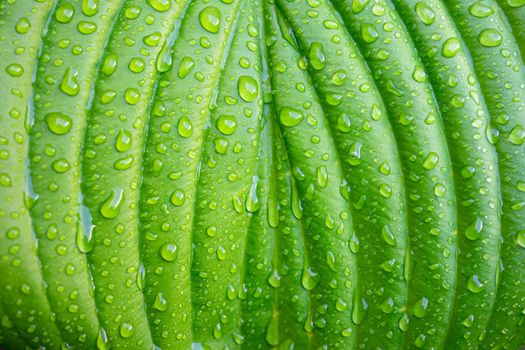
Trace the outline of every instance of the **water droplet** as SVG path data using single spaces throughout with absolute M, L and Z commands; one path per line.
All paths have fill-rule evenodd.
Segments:
M 87 16 L 94 16 L 98 11 L 98 0 L 82 0 L 82 6 L 81 4 L 82 12 Z
M 525 129 L 521 126 L 523 125 L 517 124 L 511 131 L 508 138 L 511 143 L 515 145 L 521 145 L 524 143 L 525 139 Z
M 227 257 L 227 253 L 225 248 L 221 245 L 220 244 L 217 248 L 216 254 L 218 259 L 221 261 L 225 260 Z
M 480 2 L 475 3 L 469 7 L 469 13 L 474 16 L 479 18 L 483 18 L 487 17 L 493 13 L 493 9 L 492 8 L 487 6 Z
M 131 71 L 135 73 L 139 73 L 143 71 L 145 68 L 145 63 L 143 59 L 141 58 L 135 57 L 131 59 L 129 64 L 128 67 L 130 70 Z
M 202 27 L 209 32 L 214 34 L 218 33 L 220 29 L 221 14 L 218 8 L 212 6 L 208 6 L 202 10 L 199 14 L 199 21 Z
M 385 184 L 380 184 L 379 187 L 379 193 L 385 198 L 390 198 L 392 195 L 392 189 L 389 185 Z
M 183 190 L 177 189 L 172 194 L 170 198 L 170 201 L 173 205 L 178 207 L 183 205 L 185 203 L 186 197 L 185 193 Z
M 193 127 L 191 122 L 190 119 L 185 116 L 183 116 L 179 119 L 178 124 L 178 132 L 180 136 L 186 138 L 190 137 L 193 133 Z
M 105 75 L 109 76 L 117 69 L 118 65 L 118 57 L 116 54 L 110 53 L 108 54 L 107 54 L 102 65 L 101 70 Z
M 315 42 L 311 44 L 309 54 L 310 63 L 314 69 L 319 70 L 323 69 L 324 68 L 326 64 L 325 60 L 326 60 L 323 50 L 323 46 L 320 42 Z
M 258 93 L 258 86 L 257 81 L 253 78 L 249 76 L 241 76 L 238 81 L 238 91 L 239 95 L 244 101 L 248 102 L 252 102 L 257 97 Z
M 65 93 L 70 96 L 74 96 L 78 94 L 80 89 L 79 85 L 77 80 L 78 72 L 70 67 L 68 67 L 65 73 L 62 81 L 60 85 L 60 89 Z
M 519 231 L 518 231 L 516 239 L 517 244 L 523 248 L 525 248 L 525 230 L 521 230 Z
M 468 179 L 474 176 L 474 175 L 476 171 L 477 170 L 473 167 L 471 166 L 467 166 L 463 168 L 462 167 L 461 174 L 464 179 Z
M 330 251 L 329 250 L 326 254 L 326 261 L 328 265 L 332 271 L 337 272 L 337 267 L 335 255 Z
M 357 289 L 354 290 L 353 299 L 353 306 L 352 313 L 351 318 L 352 316 L 352 322 L 357 325 L 359 325 L 364 319 L 366 315 L 366 311 L 368 307 L 367 303 L 364 299 L 359 297 L 359 294 Z
M 147 0 L 147 3 L 154 9 L 159 12 L 163 12 L 168 11 L 171 7 L 171 0 Z
M 415 304 L 413 308 L 413 312 L 415 316 L 419 318 L 423 318 L 426 315 L 427 311 L 428 303 L 428 299 L 424 297 L 420 298 Z
M 352 12 L 355 14 L 357 14 L 361 12 L 365 9 L 368 4 L 370 0 L 353 0 L 352 3 Z
M 85 21 L 79 21 L 77 27 L 78 31 L 83 34 L 86 35 L 87 35 L 91 34 L 95 32 L 97 28 L 97 26 L 95 22 Z
M 132 137 L 131 132 L 130 132 L 126 130 L 120 130 L 117 136 L 115 143 L 115 147 L 118 152 L 125 152 L 129 150 L 131 146 L 132 142 Z
M 447 58 L 451 58 L 455 56 L 459 51 L 461 48 L 461 43 L 459 39 L 454 37 L 447 39 L 444 43 L 442 49 L 442 55 Z
M 94 225 L 85 230 L 83 227 L 83 223 L 79 221 L 77 225 L 76 240 L 77 247 L 81 253 L 88 253 L 92 251 L 94 247 L 93 235 L 93 231 Z M 81 219 L 84 220 L 84 215 Z
M 216 324 L 213 330 L 213 335 L 215 339 L 221 339 L 222 335 L 221 324 L 220 322 Z
M 10 76 L 15 77 L 21 77 L 24 72 L 23 66 L 17 63 L 12 63 L 7 66 L 5 70 Z
M 474 275 L 468 280 L 467 285 L 468 289 L 473 293 L 479 293 L 483 291 L 485 287 L 484 286 L 482 282 L 480 281 L 478 276 L 477 275 Z
M 278 226 L 279 222 L 279 208 L 275 195 L 270 195 L 268 199 L 268 205 L 267 203 L 268 208 L 267 212 L 268 222 L 270 226 L 270 227 L 275 228 Z
M 303 287 L 307 290 L 313 290 L 318 284 L 320 280 L 320 277 L 316 271 L 311 267 L 304 266 L 306 267 L 303 269 L 301 281 Z
M 124 192 L 122 188 L 113 189 L 111 194 L 101 206 L 100 208 L 100 212 L 102 216 L 108 219 L 112 219 L 116 217 L 120 212 L 120 208 L 124 199 Z
M 496 29 L 486 29 L 482 30 L 478 37 L 478 41 L 484 46 L 489 47 L 495 47 L 500 46 L 503 40 L 502 36 L 501 35 Z
M 29 20 L 25 17 L 21 17 L 17 23 L 15 28 L 18 33 L 22 34 L 26 34 L 31 28 L 31 24 Z
M 434 152 L 430 152 L 427 157 L 423 163 L 423 167 L 428 170 L 432 170 L 433 169 L 437 166 L 439 162 L 439 158 L 438 154 Z
M 145 268 L 143 263 L 141 263 L 137 272 L 136 277 L 136 283 L 139 289 L 139 290 L 143 291 L 146 285 L 146 279 Z
M 140 94 L 137 88 L 127 88 L 125 92 L 125 99 L 128 104 L 133 105 L 137 104 L 140 100 Z
M 342 69 L 340 69 L 333 73 L 331 80 L 334 85 L 339 86 L 343 85 L 346 81 L 347 78 L 346 71 Z
M 124 322 L 120 326 L 119 331 L 122 338 L 130 338 L 134 333 L 134 328 L 132 324 Z
M 419 65 L 416 65 L 412 76 L 414 80 L 420 83 L 427 81 L 427 75 L 423 67 Z
M 280 112 L 279 117 L 280 120 L 282 124 L 286 126 L 291 127 L 298 125 L 304 118 L 303 114 L 300 111 L 290 107 L 283 107 Z
M 159 44 L 161 39 L 162 39 L 162 33 L 158 31 L 156 31 L 144 37 L 143 42 L 147 45 L 151 47 L 155 47 Z
M 249 212 L 256 212 L 260 207 L 260 201 L 257 195 L 257 186 L 258 180 L 259 179 L 255 178 L 250 187 L 249 193 L 248 194 L 246 198 L 246 210 Z
M 235 117 L 231 115 L 220 115 L 216 122 L 216 126 L 220 132 L 224 134 L 225 135 L 231 135 L 236 131 L 237 127 L 237 121 Z
M 354 142 L 356 143 L 351 144 L 348 154 L 349 154 L 349 156 L 346 161 L 352 166 L 356 166 L 362 163 L 362 156 L 361 154 L 362 144 L 358 142 Z
M 273 347 L 277 347 L 280 343 L 279 337 L 280 331 L 279 323 L 277 318 L 276 317 L 272 317 L 267 327 L 266 334 L 266 338 L 265 338 L 269 345 Z
M 342 132 L 346 133 L 350 131 L 351 129 L 351 121 L 349 116 L 345 113 L 341 113 L 338 117 L 338 129 Z
M 55 18 L 58 22 L 63 23 L 69 23 L 72 19 L 75 12 L 75 9 L 72 4 L 67 3 L 58 7 L 55 12 Z
M 481 232 L 483 228 L 483 222 L 481 219 L 477 218 L 476 220 L 465 229 L 465 235 L 468 239 L 473 241 L 479 239 L 481 236 Z
M 12 180 L 10 176 L 8 174 L 4 173 L 0 173 L 0 185 L 3 187 L 11 187 L 12 185 Z
M 277 288 L 281 285 L 280 284 L 281 277 L 276 269 L 274 269 L 270 275 L 268 279 L 268 282 L 272 287 Z
M 63 135 L 67 133 L 71 130 L 72 125 L 72 121 L 70 117 L 66 115 L 62 114 L 58 112 L 50 112 L 45 117 L 46 124 L 50 131 L 57 135 Z
M 157 71 L 161 73 L 169 71 L 171 68 L 173 63 L 173 59 L 172 55 L 173 47 L 174 42 L 173 43 L 169 40 L 165 41 L 161 50 L 157 57 L 156 64 Z
M 65 159 L 63 158 L 62 158 L 55 160 L 52 164 L 52 168 L 58 173 L 64 173 L 69 170 L 71 169 L 70 163 Z
M 178 73 L 178 77 L 182 79 L 184 78 L 191 72 L 195 65 L 194 60 L 190 57 L 187 56 L 182 59 L 179 69 Z
M 442 184 L 439 183 L 435 185 L 434 190 L 434 194 L 438 197 L 443 197 L 446 193 L 446 187 Z
M 362 23 L 360 28 L 361 32 L 361 36 L 364 42 L 369 44 L 374 42 L 378 40 L 379 36 L 378 32 L 373 24 L 366 23 Z
M 156 296 L 154 301 L 153 308 L 159 311 L 166 311 L 168 307 L 167 302 L 162 293 L 163 292 L 159 292 Z
M 318 185 L 322 188 L 326 188 L 328 183 L 328 172 L 326 167 L 324 166 L 321 166 L 317 167 L 317 181 Z
M 390 167 L 389 163 L 386 161 L 382 163 L 381 163 L 379 167 L 379 171 L 384 175 L 389 175 L 391 170 Z
M 525 0 L 507 0 L 507 2 L 509 6 L 514 8 L 518 8 L 525 5 Z
M 386 225 L 382 227 L 381 231 L 381 235 L 384 241 L 389 245 L 393 247 L 394 247 L 397 245 L 397 241 L 393 233 L 390 228 Z
M 431 7 L 423 1 L 421 1 L 416 4 L 415 9 L 418 16 L 423 23 L 428 26 L 429 25 L 433 24 L 435 20 L 435 14 Z
M 96 342 L 97 350 L 108 350 L 108 340 L 107 335 L 104 329 L 102 328 L 100 328 L 98 332 Z
M 161 246 L 159 251 L 160 255 L 164 260 L 168 262 L 172 262 L 176 259 L 178 250 L 176 244 L 174 243 L 166 242 Z
M 385 299 L 381 305 L 381 310 L 386 314 L 391 314 L 394 310 L 394 300 L 390 297 L 386 299 Z

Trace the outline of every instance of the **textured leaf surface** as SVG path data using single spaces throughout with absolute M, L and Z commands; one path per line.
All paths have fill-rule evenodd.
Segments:
M 0 0 L 0 271 L 0 344 L 9 349 L 469 349 L 518 349 L 525 341 L 525 63 L 525 1 L 515 0 Z

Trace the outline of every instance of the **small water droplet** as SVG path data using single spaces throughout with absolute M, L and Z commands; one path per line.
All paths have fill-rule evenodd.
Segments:
M 461 48 L 461 43 L 459 39 L 454 37 L 451 37 L 444 42 L 442 49 L 442 55 L 447 58 L 451 58 L 455 56 L 459 51 Z
M 50 112 L 45 117 L 46 124 L 50 131 L 57 135 L 63 135 L 67 133 L 71 130 L 72 125 L 72 121 L 70 117 L 64 114 L 57 112 Z
M 425 2 L 421 1 L 416 4 L 415 9 L 417 14 L 419 18 L 424 24 L 428 26 L 433 24 L 435 20 L 435 14 L 431 7 Z
M 481 233 L 483 228 L 483 222 L 481 219 L 477 218 L 476 220 L 465 229 L 465 235 L 468 239 L 473 241 L 478 239 L 481 237 Z
M 60 85 L 60 89 L 65 93 L 70 96 L 74 96 L 78 94 L 80 90 L 80 87 L 77 80 L 78 72 L 70 67 L 68 67 L 63 77 L 63 79 Z
M 326 167 L 324 166 L 321 166 L 317 167 L 317 181 L 318 185 L 322 188 L 326 188 L 328 183 L 328 172 Z
M 26 34 L 31 28 L 31 23 L 28 18 L 25 17 L 21 17 L 17 23 L 15 28 L 18 33 L 22 34 Z
M 57 8 L 55 12 L 55 18 L 58 22 L 63 23 L 69 23 L 72 19 L 75 12 L 75 9 L 72 4 L 67 3 L 58 7 Z
M 171 0 L 147 0 L 147 3 L 154 9 L 159 12 L 163 12 L 168 11 L 171 7 Z
M 240 76 L 238 82 L 238 91 L 239 95 L 244 101 L 248 102 L 252 102 L 257 97 L 258 93 L 258 85 L 256 80 L 250 76 Z
M 290 107 L 283 107 L 281 110 L 279 115 L 281 123 L 286 126 L 291 127 L 298 125 L 304 118 L 303 114 L 300 111 Z
M 473 293 L 479 293 L 483 291 L 485 287 L 484 286 L 482 282 L 480 281 L 478 276 L 477 275 L 474 275 L 468 280 L 467 285 L 468 289 Z
M 154 301 L 153 308 L 159 311 L 166 311 L 168 307 L 167 302 L 162 293 L 163 292 L 159 292 L 156 296 Z
M 160 247 L 159 253 L 162 258 L 166 261 L 169 262 L 173 262 L 177 257 L 177 253 L 178 251 L 177 246 L 175 243 L 167 242 Z
M 430 152 L 427 157 L 423 163 L 423 167 L 428 170 L 432 170 L 433 169 L 438 165 L 439 161 L 439 156 L 438 154 L 434 152 Z
M 500 33 L 495 29 L 483 29 L 479 35 L 478 40 L 483 46 L 488 47 L 495 47 L 500 46 L 503 40 L 503 39 Z
M 378 40 L 379 36 L 379 34 L 373 24 L 366 23 L 362 23 L 360 28 L 361 32 L 361 36 L 364 42 L 368 44 L 373 43 Z
M 415 304 L 413 308 L 413 312 L 415 316 L 419 318 L 423 318 L 426 315 L 427 311 L 428 303 L 428 299 L 425 297 L 420 298 Z
M 216 122 L 216 126 L 220 132 L 224 134 L 225 135 L 231 135 L 236 131 L 237 127 L 237 120 L 235 116 L 229 115 L 220 115 Z
M 185 203 L 186 197 L 184 190 L 178 189 L 174 191 L 173 192 L 170 198 L 170 201 L 173 205 L 178 207 L 183 205 Z
M 131 132 L 130 132 L 126 130 L 120 130 L 117 136 L 115 143 L 115 149 L 119 152 L 125 152 L 129 150 L 131 146 L 132 142 L 132 137 Z
M 393 247 L 397 245 L 397 241 L 394 234 L 393 233 L 390 228 L 386 225 L 382 227 L 381 231 L 381 235 L 384 241 L 389 245 Z
M 516 239 L 517 244 L 523 248 L 525 248 L 525 230 L 521 230 L 519 231 L 518 231 Z
M 490 7 L 480 2 L 475 3 L 469 7 L 469 13 L 474 16 L 479 18 L 483 18 L 487 17 L 493 13 L 493 9 Z
M 7 66 L 5 70 L 10 76 L 15 77 L 19 77 L 23 75 L 24 71 L 23 66 L 17 63 L 12 63 Z
M 191 72 L 195 65 L 194 60 L 190 57 L 187 56 L 182 59 L 179 69 L 178 73 L 178 77 L 182 79 L 184 78 Z
M 64 158 L 61 158 L 54 161 L 53 160 L 52 166 L 53 170 L 54 170 L 58 173 L 64 173 L 71 169 L 70 163 Z
M 209 32 L 214 34 L 218 33 L 220 29 L 221 15 L 220 10 L 213 6 L 208 6 L 202 10 L 199 14 L 199 21 L 202 27 Z
M 101 206 L 100 208 L 100 212 L 102 216 L 108 219 L 112 219 L 116 217 L 120 212 L 120 208 L 124 199 L 124 192 L 122 188 L 113 189 L 111 194 Z
M 305 268 L 303 270 L 301 282 L 303 287 L 307 290 L 313 290 L 318 284 L 320 280 L 320 276 L 319 275 L 312 267 L 307 267 L 305 264 Z
M 326 64 L 326 60 L 323 49 L 323 45 L 319 42 L 315 42 L 311 44 L 309 54 L 310 63 L 314 69 L 319 70 L 323 69 L 324 68 Z
M 94 16 L 98 11 L 98 0 L 82 0 L 82 4 L 81 6 L 83 14 L 87 16 Z
M 515 145 L 522 145 L 525 141 L 525 130 L 522 125 L 518 124 L 511 131 L 508 138 L 511 143 Z
M 134 333 L 134 328 L 132 324 L 130 323 L 123 322 L 120 326 L 119 331 L 122 338 L 130 338 Z

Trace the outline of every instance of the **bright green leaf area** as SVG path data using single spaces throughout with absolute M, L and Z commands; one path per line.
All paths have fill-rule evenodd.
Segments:
M 401 349 L 518 350 L 525 342 L 525 0 L 0 0 L 0 349 L 192 350 L 239 349 Z

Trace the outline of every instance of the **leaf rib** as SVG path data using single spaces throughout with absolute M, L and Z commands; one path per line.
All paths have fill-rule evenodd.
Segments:
M 63 343 L 53 317 L 46 291 L 41 264 L 38 256 L 36 239 L 33 235 L 32 223 L 29 211 L 31 203 L 31 190 L 27 167 L 29 142 L 29 131 L 32 119 L 32 82 L 39 51 L 40 37 L 46 26 L 46 21 L 54 5 L 54 1 L 32 2 L 12 2 L 2 1 L 0 5 L 0 39 L 2 60 L 0 78 L 0 92 L 2 99 L 0 106 L 0 256 L 0 269 L 2 273 L 2 286 L 0 294 L 5 312 L 25 342 L 32 347 L 58 347 Z

